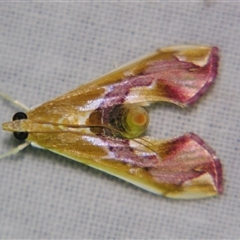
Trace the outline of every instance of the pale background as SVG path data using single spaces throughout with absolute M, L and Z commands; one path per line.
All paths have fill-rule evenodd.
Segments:
M 0 1 L 0 91 L 8 94 L 29 106 L 37 105 L 113 69 L 115 64 L 119 65 L 161 47 L 178 44 L 203 44 L 219 46 L 221 60 L 217 81 L 205 95 L 191 108 L 184 110 L 169 104 L 157 104 L 150 108 L 151 124 L 148 133 L 157 138 L 168 138 L 192 131 L 198 134 L 211 146 L 215 149 L 224 167 L 224 194 L 219 197 L 195 201 L 172 200 L 146 192 L 116 178 L 50 152 L 29 147 L 17 155 L 0 160 L 0 238 L 126 238 L 191 238 L 214 239 L 239 238 L 240 234 L 240 138 L 239 125 L 240 113 L 239 109 L 240 93 L 240 2 L 201 1 L 121 2 L 53 2 Z M 0 122 L 9 121 L 14 113 L 21 110 L 0 98 Z M 10 134 L 0 131 L 0 155 L 19 144 Z

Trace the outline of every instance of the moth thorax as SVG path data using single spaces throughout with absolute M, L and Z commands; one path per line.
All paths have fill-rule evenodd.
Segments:
M 138 106 L 134 106 L 128 105 L 130 106 L 122 105 L 116 105 L 111 111 L 109 115 L 109 121 L 110 125 L 116 129 L 125 137 L 130 138 L 134 138 L 139 136 L 143 133 L 144 133 L 148 126 L 149 121 L 149 117 L 147 111 L 142 107 Z

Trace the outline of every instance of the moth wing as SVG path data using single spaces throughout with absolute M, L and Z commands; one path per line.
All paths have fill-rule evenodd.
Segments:
M 51 101 L 47 102 L 36 108 L 31 110 L 29 114 L 35 118 L 40 118 L 44 122 L 43 116 L 52 116 L 61 117 L 69 112 L 71 116 L 78 115 L 80 111 L 84 114 L 84 112 L 92 111 L 98 108 L 106 108 L 120 104 L 136 104 L 144 106 L 154 102 L 164 101 L 173 103 L 182 106 L 186 106 L 195 102 L 208 88 L 212 83 L 217 75 L 218 59 L 217 53 L 218 51 L 217 47 L 199 46 L 187 46 L 182 46 L 170 47 L 158 50 L 153 53 L 138 59 L 108 73 L 103 76 L 96 79 L 96 80 L 81 86 Z
M 213 150 L 206 145 L 197 135 L 191 133 L 166 141 L 160 141 L 147 137 L 131 140 L 106 137 L 99 137 L 91 135 L 82 135 L 78 133 L 55 133 L 50 135 L 42 133 L 30 133 L 29 140 L 33 143 L 54 152 L 85 164 L 118 177 L 151 192 L 173 198 L 191 199 L 198 198 L 202 198 L 216 195 L 223 192 L 222 181 L 222 170 L 220 161 L 216 156 Z
M 144 104 L 147 102 L 152 102 L 165 101 L 184 106 L 194 103 L 208 88 L 214 80 L 217 74 L 218 62 L 218 47 L 184 45 L 182 46 L 176 46 L 159 49 L 153 53 L 139 58 L 112 71 L 98 78 L 94 81 L 88 83 L 58 98 L 60 100 L 75 95 L 85 94 L 89 96 L 86 100 L 91 101 L 95 99 L 94 91 L 103 93 L 95 97 L 108 102 L 113 105 L 122 103 L 124 99 L 128 103 L 133 103 Z

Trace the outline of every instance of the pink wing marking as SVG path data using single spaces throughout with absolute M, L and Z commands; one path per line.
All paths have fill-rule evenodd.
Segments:
M 160 61 L 155 63 L 147 69 L 147 73 L 155 73 L 155 77 L 158 85 L 162 93 L 166 92 L 165 96 L 171 99 L 175 102 L 179 102 L 185 105 L 189 105 L 195 103 L 207 90 L 214 81 L 216 77 L 217 73 L 218 63 L 218 55 L 217 57 L 218 47 L 213 47 L 209 56 L 206 66 L 200 67 L 192 63 L 186 62 L 180 62 L 177 58 L 167 63 L 163 63 L 162 66 Z M 159 62 L 161 64 L 158 66 Z
M 162 160 L 159 167 L 149 169 L 150 174 L 154 177 L 157 182 L 162 183 L 166 183 L 180 186 L 186 182 L 188 182 L 206 174 L 210 176 L 218 194 L 223 192 L 222 177 L 222 167 L 220 161 L 217 157 L 215 153 L 200 137 L 193 133 L 189 133 L 165 143 L 159 145 L 159 154 L 162 158 Z
M 158 155 L 154 152 L 153 152 L 143 145 L 137 143 L 136 142 L 134 146 L 131 145 L 132 140 L 122 139 L 118 138 L 106 137 L 99 136 L 99 137 L 92 136 L 88 139 L 95 144 L 96 144 L 96 140 L 97 142 L 101 141 L 101 146 L 105 148 L 105 151 L 109 152 L 108 153 L 106 159 L 108 159 L 112 161 L 117 161 L 132 165 L 133 166 L 143 168 L 160 166 L 159 165 L 160 160 Z M 83 138 L 87 139 L 87 136 Z
M 218 60 L 217 51 L 218 53 L 218 47 L 212 47 L 206 63 L 204 66 L 199 66 L 195 63 L 183 61 L 174 56 L 167 60 L 157 60 L 148 63 L 142 73 L 136 76 L 126 78 L 108 87 L 107 93 L 104 96 L 102 102 L 99 106 L 99 108 L 107 108 L 117 104 L 130 103 L 135 103 L 147 101 L 150 102 L 163 101 L 167 101 L 187 106 L 196 102 L 201 95 L 204 94 L 209 87 L 213 82 L 217 74 Z

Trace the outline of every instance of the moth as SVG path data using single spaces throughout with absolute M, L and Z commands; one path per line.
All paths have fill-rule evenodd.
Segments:
M 198 136 L 193 133 L 187 133 L 182 136 L 167 140 L 157 140 L 143 134 L 148 127 L 149 117 L 146 107 L 153 103 L 161 101 L 173 103 L 181 107 L 186 107 L 196 102 L 200 96 L 204 93 L 214 81 L 217 74 L 218 62 L 218 47 L 184 45 L 163 48 L 129 63 L 67 93 L 36 107 L 29 108 L 24 105 L 13 100 L 12 101 L 27 111 L 14 114 L 12 121 L 1 124 L 4 131 L 12 131 L 16 138 L 25 142 L 8 153 L 1 156 L 0 158 L 16 153 L 29 145 L 40 148 L 46 149 L 105 172 L 125 180 L 139 187 L 154 193 L 163 195 L 170 198 L 183 199 L 192 199 L 203 198 L 217 195 L 223 192 L 222 175 L 222 169 L 220 161 L 213 150 Z

